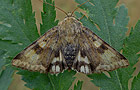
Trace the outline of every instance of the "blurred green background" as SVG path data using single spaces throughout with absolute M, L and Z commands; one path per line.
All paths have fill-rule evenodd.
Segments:
M 128 9 L 128 15 L 130 18 L 130 20 L 128 25 L 129 31 L 132 26 L 135 26 L 136 23 L 140 17 L 140 0 L 119 0 L 119 1 L 118 5 L 122 4 L 126 4 L 125 5 Z M 78 4 L 72 0 L 55 0 L 55 5 L 60 8 L 67 12 L 71 12 L 72 11 L 76 8 Z M 31 90 L 29 89 L 24 86 L 25 82 L 22 81 L 20 76 L 16 74 L 14 75 L 14 79 L 10 87 L 9 86 L 9 90 Z M 82 80 L 84 81 L 83 85 L 82 90 L 99 90 L 98 88 L 91 83 L 89 78 L 85 77 L 87 76 L 83 74 L 79 74 L 79 73 L 76 75 L 77 79 L 75 81 L 76 83 L 78 78 L 78 80 Z M 32 0 L 33 9 L 36 13 L 35 18 L 36 16 L 36 23 L 39 31 L 41 20 L 41 15 L 40 11 L 42 11 L 42 2 L 41 2 L 38 0 Z M 65 15 L 64 13 L 56 9 L 57 16 L 56 19 L 60 20 L 60 21 L 64 19 Z M 79 9 L 76 11 L 79 11 L 85 13 L 83 10 Z M 129 33 L 130 32 L 126 33 L 129 34 Z M 73 88 L 73 87 L 74 86 L 70 87 Z

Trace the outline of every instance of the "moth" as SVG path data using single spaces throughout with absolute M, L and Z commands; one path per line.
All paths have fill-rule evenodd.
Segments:
M 41 73 L 46 73 L 50 72 L 52 74 L 57 74 L 64 71 L 65 70 L 74 70 L 78 72 L 81 72 L 86 74 L 99 73 L 106 71 L 111 71 L 119 68 L 126 67 L 129 65 L 128 60 L 121 54 L 104 41 L 89 29 L 87 27 L 83 26 L 83 24 L 72 15 L 74 13 L 68 13 L 65 19 L 62 21 L 56 26 L 52 28 L 42 36 L 38 39 L 35 41 L 21 52 L 12 60 L 12 65 L 13 65 L 20 68 L 32 71 L 37 71 Z

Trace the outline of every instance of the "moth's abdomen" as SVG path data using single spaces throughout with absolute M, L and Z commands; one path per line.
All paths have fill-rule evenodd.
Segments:
M 63 54 L 67 65 L 70 69 L 71 68 L 76 57 L 78 53 L 78 47 L 72 44 L 69 44 L 65 46 L 63 50 Z

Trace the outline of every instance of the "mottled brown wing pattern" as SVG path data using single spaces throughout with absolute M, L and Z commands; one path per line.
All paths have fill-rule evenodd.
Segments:
M 49 67 L 51 62 L 58 52 L 57 52 L 59 47 L 57 46 L 60 46 L 58 42 L 59 40 L 58 36 L 58 32 L 57 27 L 55 27 L 51 29 L 42 36 L 37 40 L 30 45 L 26 48 L 13 59 L 12 63 L 14 66 L 19 67 L 23 69 L 26 69 L 32 71 L 38 71 L 42 73 L 44 73 L 48 72 Z
M 103 71 L 110 71 L 114 70 L 118 68 L 125 67 L 129 65 L 128 60 L 121 54 L 114 49 L 100 38 L 90 30 L 87 28 L 83 27 L 83 29 L 81 33 L 81 39 L 79 36 L 79 43 L 81 48 L 80 53 L 81 51 L 81 57 L 84 58 L 84 63 L 78 67 L 78 71 L 85 73 L 99 73 Z
M 58 26 L 54 27 L 47 32 L 41 37 L 25 49 L 20 53 L 13 59 L 12 64 L 17 67 L 18 67 L 32 71 L 38 71 L 42 73 L 46 73 L 49 72 L 52 74 L 56 74 L 61 72 L 66 69 L 70 69 L 87 74 L 95 73 L 99 73 L 105 71 L 110 71 L 114 70 L 118 68 L 125 67 L 129 65 L 128 60 L 121 54 L 114 49 L 95 34 L 90 30 L 89 29 L 84 27 L 81 22 L 80 22 L 75 18 L 71 16 L 67 16 L 63 21 L 58 24 Z

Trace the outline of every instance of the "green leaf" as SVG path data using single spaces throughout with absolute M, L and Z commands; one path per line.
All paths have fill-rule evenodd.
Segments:
M 7 66 L 4 65 L 8 63 L 5 61 L 8 61 L 4 59 L 5 55 L 5 51 L 1 50 L 0 51 L 0 90 L 7 90 L 12 81 L 12 76 L 14 71 L 11 67 Z
M 138 76 L 134 78 L 133 83 L 132 81 L 132 86 L 131 90 L 140 90 L 140 84 L 139 86 L 140 82 L 140 74 L 138 74 Z
M 0 90 L 8 90 L 8 88 L 11 83 L 13 79 L 12 78 L 14 72 L 13 68 L 9 67 L 5 67 L 5 68 L 2 72 L 0 78 Z
M 76 73 L 77 72 L 70 70 L 72 71 L 66 71 L 68 70 L 64 71 L 64 73 L 61 73 L 57 75 L 59 76 L 54 75 L 50 75 L 49 73 L 49 77 L 51 81 L 52 86 L 53 84 L 53 89 L 56 90 L 68 90 L 72 84 L 72 83 L 75 79 L 75 77 L 73 77 Z
M 32 13 L 32 11 L 31 2 L 28 0 L 21 0 L 23 1 L 14 0 L 13 2 L 8 0 L 1 0 L 1 1 L 0 5 L 1 3 L 0 13 L 1 17 L 0 20 L 1 24 L 0 22 L 1 27 L 0 31 L 2 32 L 0 35 L 1 39 L 4 40 L 12 40 L 12 42 L 16 43 L 23 42 L 23 41 L 27 43 L 29 42 L 27 41 L 34 41 L 39 36 L 37 32 L 37 29 L 35 23 L 34 13 Z M 29 24 L 32 24 L 32 26 L 29 26 Z
M 0 50 L 0 76 L 3 70 L 3 67 L 6 63 L 7 62 L 3 59 L 5 55 L 5 51 L 4 50 Z
M 32 13 L 32 9 L 30 0 L 10 0 L 1 0 L 0 7 L 0 43 L 0 49 L 5 52 L 4 55 L 1 56 L 1 63 L 0 70 L 1 75 L 0 80 L 1 85 L 0 88 L 2 90 L 7 90 L 12 80 L 12 76 L 14 71 L 12 67 L 10 66 L 6 66 L 11 64 L 11 61 L 8 59 L 6 58 L 12 58 L 23 49 L 39 36 L 37 32 L 37 29 L 35 23 L 34 13 Z M 31 26 L 28 24 L 32 24 Z M 2 54 L 1 52 L 0 55 Z
M 125 42 L 125 46 L 124 51 L 125 57 L 126 55 L 129 59 L 130 66 L 129 66 L 128 70 L 134 70 L 133 65 L 137 63 L 135 62 L 138 62 L 138 58 L 140 57 L 137 53 L 140 51 L 140 38 L 139 40 L 140 36 L 140 20 L 139 20 L 136 25 L 134 29 L 134 31 L 132 28 L 129 38 L 128 36 Z M 137 76 L 139 77 L 135 77 L 133 82 L 132 83 L 132 90 L 139 90 L 140 88 L 139 84 L 140 82 L 140 78 L 139 80 L 140 75 Z
M 23 32 L 30 41 L 32 42 L 38 38 L 39 36 L 37 29 L 35 18 L 35 13 L 33 12 L 32 14 L 32 10 L 31 1 L 30 0 L 26 0 L 22 2 L 20 1 L 18 1 L 17 5 L 18 4 L 20 3 L 18 2 L 21 2 L 21 5 L 19 6 L 22 10 L 22 17 L 24 20 L 24 24 L 25 22 L 24 26 L 26 26 L 23 31 Z
M 1 15 L 0 22 L 0 49 L 6 50 L 8 55 L 13 57 L 14 56 L 20 51 L 28 45 L 38 37 L 37 30 L 35 24 L 34 14 L 32 14 L 31 3 L 29 0 L 21 0 L 23 1 L 16 0 L 12 1 L 6 0 L 1 0 L 0 7 L 0 17 Z M 29 24 L 33 24 L 31 25 L 29 27 Z M 30 16 L 30 20 L 29 18 Z
M 40 72 L 33 72 L 25 71 L 21 70 L 23 71 L 18 72 L 18 74 L 23 75 L 22 80 L 24 80 L 26 82 L 26 86 L 32 89 L 37 90 L 68 90 L 70 87 L 72 83 L 75 79 L 76 78 L 72 76 L 74 76 L 76 72 L 72 71 L 71 72 L 65 71 L 64 72 L 57 75 L 43 74 L 38 73 Z
M 56 14 L 55 7 L 52 7 L 52 6 L 45 3 L 43 5 L 43 12 L 41 13 L 42 17 L 42 25 L 41 23 L 40 28 L 41 34 L 44 34 L 46 31 L 55 26 L 58 24 L 58 20 L 56 21 L 55 22 Z M 52 0 L 46 0 L 46 2 L 47 2 L 54 5 L 54 1 L 53 3 Z M 51 24 L 50 25 L 50 23 L 51 23 Z
M 128 23 L 129 19 L 127 15 L 128 15 L 127 10 L 124 5 L 122 5 L 118 7 L 116 7 L 116 5 L 118 2 L 118 0 L 90 0 L 90 3 L 88 3 L 84 4 L 81 8 L 86 10 L 88 14 L 88 19 L 85 17 L 81 20 L 84 25 L 90 29 L 99 36 L 105 41 L 117 50 L 120 51 L 123 47 L 124 39 L 126 38 L 125 35 L 126 31 L 128 30 L 126 27 Z M 88 75 L 92 80 L 93 78 L 92 82 L 102 90 L 112 90 L 113 87 L 113 90 L 128 90 L 128 81 L 131 77 L 131 75 L 134 70 L 125 68 L 121 68 L 111 72 L 109 72 L 111 78 L 108 77 L 103 74 L 96 74 Z M 87 0 L 75 0 L 80 4 L 86 1 Z M 83 15 L 81 14 L 76 13 L 77 16 L 80 17 Z M 128 59 L 129 61 L 129 57 L 128 57 L 124 54 Z
M 41 74 L 38 72 L 31 72 L 23 70 L 19 70 L 21 71 L 17 73 L 21 75 L 22 75 L 22 80 L 23 80 L 27 83 L 24 85 L 30 88 L 30 89 L 37 90 L 44 90 L 49 89 L 47 90 L 52 90 L 52 86 L 49 78 L 46 74 Z
M 82 88 L 83 81 L 78 81 L 76 86 L 76 83 L 74 86 L 74 90 L 81 90 Z
M 134 29 L 132 27 L 129 37 L 126 38 L 124 46 L 123 52 L 126 57 L 128 57 L 129 61 L 131 67 L 133 67 L 134 63 L 135 65 L 136 63 L 138 60 L 138 59 L 140 56 L 139 57 L 137 53 L 140 51 L 140 38 L 139 40 L 140 34 L 140 20 L 139 20 L 136 25 Z

